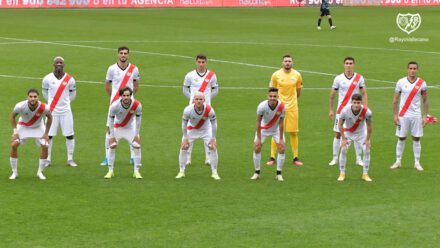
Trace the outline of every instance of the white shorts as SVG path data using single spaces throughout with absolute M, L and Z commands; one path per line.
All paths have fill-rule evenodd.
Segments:
M 118 142 L 122 139 L 126 140 L 130 145 L 137 148 L 141 146 L 138 144 L 133 144 L 133 140 L 135 137 L 135 132 L 132 128 L 126 127 L 121 127 L 119 128 L 115 128 L 114 130 L 114 134 L 116 141 L 117 142 Z
M 336 114 L 335 119 L 335 121 L 333 129 L 334 132 L 340 133 L 338 125 L 338 121 L 339 121 L 340 114 Z
M 396 136 L 402 138 L 407 136 L 409 130 L 410 132 L 411 130 L 411 135 L 414 137 L 422 137 L 423 135 L 423 125 L 422 118 L 420 117 L 399 117 L 399 125 L 397 125 L 396 130 Z
M 367 135 L 366 133 L 354 134 L 350 132 L 344 132 L 347 139 L 347 149 L 350 147 L 351 143 L 356 143 L 360 146 L 358 147 L 363 147 L 363 150 L 365 150 L 364 145 L 365 147 L 364 143 L 366 139 Z
M 205 146 L 209 146 L 208 145 L 211 139 L 211 129 L 207 129 L 205 130 L 189 130 L 187 136 L 188 136 L 188 140 L 190 144 L 191 147 L 194 142 L 194 141 L 198 139 L 202 139 L 204 142 Z M 182 136 L 182 140 L 184 139 Z
M 278 144 L 279 144 L 280 137 L 280 133 L 278 128 L 277 131 L 273 132 L 267 132 L 263 130 L 261 130 L 261 143 L 263 144 L 265 141 L 267 137 L 273 137 L 274 141 Z M 255 135 L 254 142 L 257 140 L 257 135 Z M 284 135 L 283 133 L 283 137 L 284 139 Z
M 27 139 L 34 139 L 38 146 L 43 145 L 47 145 L 47 141 L 41 138 L 44 134 L 45 129 L 43 125 L 41 125 L 37 127 L 29 127 L 18 125 L 17 124 L 17 129 L 19 137 L 19 141 L 21 145 L 25 143 Z
M 51 127 L 49 131 L 49 136 L 56 136 L 57 134 L 58 128 L 61 128 L 63 137 L 64 136 L 70 136 L 74 135 L 73 124 L 73 117 L 72 112 L 69 112 L 63 115 L 53 115 L 52 123 Z

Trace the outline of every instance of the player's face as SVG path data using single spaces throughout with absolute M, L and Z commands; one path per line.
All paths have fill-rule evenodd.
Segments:
M 201 107 L 203 104 L 205 100 L 204 96 L 202 95 L 196 95 L 194 98 L 194 102 L 196 107 Z
M 344 62 L 344 66 L 345 72 L 352 72 L 354 68 L 354 61 L 350 60 L 347 60 Z
M 278 98 L 278 93 L 276 92 L 269 92 L 268 95 L 268 102 L 270 106 L 272 106 L 276 105 Z
M 131 100 L 131 96 L 129 91 L 128 90 L 124 92 L 121 97 L 122 99 L 122 103 L 125 104 L 129 104 Z
M 362 105 L 362 101 L 358 100 L 352 100 L 352 110 L 355 111 L 359 111 L 361 109 Z
M 418 66 L 415 64 L 410 64 L 408 67 L 408 76 L 411 77 L 416 77 L 418 69 Z
M 38 95 L 34 92 L 32 92 L 28 94 L 28 103 L 32 106 L 36 106 L 38 103 Z
M 284 58 L 282 64 L 284 69 L 286 70 L 290 70 L 292 67 L 293 63 L 293 59 L 289 57 L 285 57 L 287 58 Z
M 60 59 L 56 59 L 58 60 L 55 60 L 53 65 L 55 69 L 55 70 L 60 71 L 62 71 L 64 67 L 64 61 Z
M 204 59 L 200 59 L 200 58 L 196 60 L 196 64 L 198 71 L 202 71 L 206 70 L 206 60 Z
M 129 56 L 129 54 L 128 50 L 122 50 L 118 52 L 118 57 L 119 61 L 124 63 L 128 60 Z

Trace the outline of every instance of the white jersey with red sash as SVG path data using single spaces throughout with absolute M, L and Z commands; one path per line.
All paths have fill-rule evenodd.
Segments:
M 28 101 L 27 100 L 19 102 L 15 106 L 13 112 L 20 116 L 18 121 L 18 125 L 21 126 L 31 128 L 41 127 L 43 124 L 42 119 L 43 121 L 43 117 L 50 113 L 49 107 L 45 104 L 39 101 L 37 107 L 33 110 L 30 109 L 28 105 Z
M 359 95 L 361 89 L 366 87 L 364 78 L 361 74 L 355 73 L 351 78 L 347 78 L 345 74 L 343 73 L 335 77 L 332 87 L 334 90 L 338 91 L 338 100 L 337 115 L 341 112 L 343 107 L 350 103 L 352 95 L 358 93 Z
M 340 119 L 345 121 L 344 122 L 344 129 L 345 135 L 350 136 L 359 135 L 361 136 L 366 135 L 367 130 L 366 129 L 366 121 L 370 121 L 372 118 L 372 111 L 365 106 L 362 106 L 360 111 L 356 114 L 354 114 L 351 108 L 351 104 L 343 108 L 340 115 Z
M 194 94 L 198 92 L 200 92 L 204 93 L 205 97 L 205 103 L 210 104 L 211 102 L 211 91 L 213 87 L 218 87 L 218 84 L 216 74 L 212 71 L 208 70 L 203 74 L 198 73 L 195 69 L 186 75 L 184 81 L 184 86 L 190 87 L 191 96 L 190 99 L 190 104 L 193 103 Z
M 187 130 L 191 131 L 202 132 L 208 132 L 210 127 L 209 123 L 212 121 L 216 120 L 215 112 L 213 108 L 208 104 L 204 103 L 203 111 L 199 112 L 195 109 L 195 105 L 191 104 L 184 109 L 183 116 L 183 120 L 187 120 L 188 122 Z
M 257 115 L 262 117 L 261 129 L 265 132 L 270 132 L 270 133 L 279 131 L 279 124 L 285 116 L 285 106 L 279 99 L 277 104 L 274 109 L 271 109 L 268 103 L 268 100 L 265 100 L 258 105 L 257 111 Z
M 54 73 L 50 73 L 44 77 L 42 84 L 43 90 L 48 90 L 48 104 L 53 115 L 63 115 L 67 114 L 71 112 L 70 99 L 69 92 L 76 90 L 76 85 L 75 80 L 72 76 L 67 73 L 65 73 L 63 77 L 59 79 L 55 77 Z
M 140 77 L 139 76 L 139 70 L 135 65 L 131 64 L 128 65 L 127 68 L 123 69 L 120 68 L 117 63 L 112 65 L 108 69 L 106 76 L 106 81 L 112 84 L 112 91 L 110 100 L 110 104 L 111 104 L 119 99 L 119 90 L 127 86 L 133 89 L 134 86 L 133 81 L 139 81 Z
M 421 118 L 421 102 L 422 94 L 426 94 L 427 90 L 427 85 L 425 81 L 421 78 L 417 78 L 414 82 L 410 82 L 406 76 L 397 82 L 395 92 L 401 94 L 400 102 L 399 117 L 416 117 Z
M 107 124 L 112 125 L 116 128 L 127 128 L 132 129 L 133 127 L 133 123 L 135 119 L 134 117 L 137 116 L 141 116 L 142 114 L 142 106 L 139 101 L 135 100 L 134 99 L 128 108 L 124 108 L 122 104 L 121 100 L 119 100 L 115 102 L 110 106 L 109 117 L 110 123 Z

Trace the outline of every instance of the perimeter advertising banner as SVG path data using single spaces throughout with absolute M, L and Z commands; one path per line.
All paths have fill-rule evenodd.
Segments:
M 170 7 L 292 7 L 315 6 L 320 5 L 320 0 L 0 0 L 0 8 L 150 8 L 159 7 L 163 8 Z M 434 5 L 440 5 L 440 0 L 329 0 L 331 6 L 372 6 L 376 5 L 387 6 L 411 6 Z

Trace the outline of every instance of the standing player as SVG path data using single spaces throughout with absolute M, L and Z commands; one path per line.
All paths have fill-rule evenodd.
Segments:
M 52 120 L 52 116 L 49 107 L 38 100 L 39 94 L 36 89 L 30 89 L 27 94 L 28 95 L 27 100 L 17 103 L 12 111 L 10 120 L 13 131 L 11 144 L 10 163 L 12 171 L 12 175 L 8 179 L 16 179 L 18 176 L 18 149 L 19 145 L 24 143 L 29 138 L 35 139 L 37 144 L 41 146 L 41 150 L 38 170 L 37 175 L 41 180 L 45 180 L 47 178 L 42 174 L 47 162 L 49 136 L 48 135 Z M 45 115 L 47 119 L 46 125 L 43 124 L 43 119 Z M 16 117 L 20 116 L 17 124 Z
M 340 140 L 341 136 L 338 126 L 338 122 L 339 116 L 342 110 L 349 102 L 353 94 L 362 93 L 363 105 L 367 106 L 368 99 L 367 96 L 365 81 L 362 75 L 354 72 L 355 60 L 353 57 L 346 57 L 344 60 L 344 73 L 339 75 L 335 77 L 329 99 L 329 116 L 331 120 L 335 119 L 335 122 L 333 130 L 335 132 L 335 136 L 333 142 L 333 156 L 331 161 L 328 165 L 332 166 L 336 164 L 338 160 L 338 156 L 341 144 Z M 355 141 L 354 145 L 356 153 L 356 164 L 363 166 L 362 157 L 361 159 L 362 148 Z M 336 119 L 334 113 L 334 98 L 338 91 L 338 104 L 337 108 Z
M 412 61 L 408 63 L 407 69 L 408 68 L 407 76 L 397 81 L 393 103 L 394 122 L 397 127 L 396 132 L 398 139 L 396 147 L 396 162 L 389 168 L 394 169 L 401 168 L 401 160 L 405 145 L 405 142 L 408 131 L 410 131 L 413 139 L 414 167 L 417 171 L 423 171 L 423 168 L 420 163 L 421 149 L 420 139 L 423 135 L 423 127 L 427 124 L 428 106 L 427 85 L 425 81 L 417 76 L 418 68 L 418 62 Z M 400 100 L 400 107 L 397 106 Z M 421 110 L 423 103 L 423 113 Z
M 330 13 L 330 6 L 328 0 L 322 0 L 320 7 L 320 15 L 318 21 L 317 29 L 320 30 L 321 30 L 321 22 L 323 17 L 326 16 L 327 16 L 329 23 L 331 31 L 337 27 L 333 25 L 332 21 L 332 17 Z
M 298 120 L 299 116 L 298 105 L 298 97 L 300 96 L 303 85 L 301 74 L 292 68 L 293 63 L 293 59 L 291 55 L 283 55 L 282 68 L 274 73 L 271 78 L 270 87 L 278 88 L 279 92 L 278 93 L 280 101 L 285 105 L 286 112 L 284 120 L 284 128 L 285 132 L 289 133 L 292 152 L 293 154 L 293 164 L 300 166 L 304 164 L 299 160 L 298 145 Z M 277 152 L 277 144 L 272 137 L 271 148 L 271 156 L 266 165 L 272 165 L 276 163 L 275 156 Z
M 358 94 L 354 94 L 351 98 L 351 104 L 342 109 L 338 123 L 339 130 L 342 138 L 340 161 L 340 174 L 337 180 L 340 181 L 345 181 L 346 160 L 347 152 L 349 147 L 352 142 L 357 143 L 363 149 L 364 155 L 364 160 L 362 180 L 369 182 L 373 181 L 368 175 L 370 160 L 370 146 L 371 148 L 370 140 L 372 132 L 372 112 L 368 109 L 366 105 L 362 105 L 362 95 Z
M 110 97 L 110 105 L 115 102 L 119 99 L 119 91 L 126 86 L 130 87 L 133 91 L 133 95 L 136 94 L 139 86 L 139 71 L 137 67 L 128 61 L 129 57 L 129 48 L 124 46 L 118 48 L 118 61 L 114 64 L 109 67 L 106 76 L 106 80 L 105 87 L 106 91 Z M 106 166 L 108 163 L 107 157 L 108 158 L 107 154 L 109 150 L 109 127 L 107 127 L 106 137 L 105 139 L 106 157 L 100 165 Z M 130 148 L 131 154 L 131 158 L 130 163 L 133 164 L 133 160 L 134 152 L 132 148 Z
M 132 99 L 133 91 L 130 87 L 127 86 L 119 91 L 120 100 L 116 101 L 110 106 L 108 124 L 110 133 L 108 159 L 108 172 L 105 176 L 105 178 L 109 179 L 115 176 L 113 171 L 117 144 L 121 139 L 125 139 L 133 149 L 134 153 L 133 159 L 134 161 L 134 172 L 133 177 L 137 179 L 142 179 L 139 169 L 141 166 L 141 154 L 140 135 L 139 137 L 142 114 L 142 105 L 138 100 Z M 134 132 L 132 126 L 135 122 L 135 127 Z
M 285 147 L 284 138 L 283 121 L 285 114 L 285 108 L 283 103 L 278 100 L 278 89 L 271 87 L 268 91 L 268 100 L 261 102 L 258 106 L 257 111 L 256 134 L 254 141 L 254 146 L 253 159 L 255 168 L 255 172 L 251 178 L 253 180 L 259 179 L 260 175 L 261 152 L 262 146 L 266 138 L 272 136 L 278 146 L 277 169 L 276 179 L 279 181 L 283 181 L 282 173 L 281 174 L 285 159 Z
M 219 90 L 218 85 L 216 74 L 212 71 L 211 71 L 206 68 L 207 56 L 199 53 L 196 57 L 196 69 L 186 74 L 184 81 L 183 90 L 184 95 L 189 99 L 189 104 L 193 103 L 195 93 L 200 92 L 204 94 L 205 98 L 205 103 L 211 105 L 211 99 L 218 95 Z M 205 153 L 206 157 L 205 160 L 205 164 L 210 165 L 209 154 L 209 148 L 205 146 Z M 188 151 L 188 158 L 187 165 L 191 164 L 191 159 L 192 147 L 190 147 Z
M 50 129 L 49 134 L 48 164 L 49 166 L 51 159 L 51 154 L 53 142 L 52 138 L 57 135 L 58 130 L 60 127 L 62 131 L 62 135 L 66 137 L 67 157 L 67 165 L 73 167 L 77 166 L 73 159 L 74 150 L 75 146 L 74 133 L 73 117 L 70 104 L 76 97 L 76 86 L 74 78 L 69 74 L 64 72 L 65 63 L 62 57 L 59 56 L 54 58 L 54 71 L 51 73 L 45 76 L 42 82 L 43 96 L 48 102 L 53 118 L 53 122 Z
M 183 135 L 179 157 L 179 162 L 180 170 L 176 178 L 179 179 L 185 177 L 185 171 L 188 159 L 188 150 L 192 147 L 195 140 L 202 139 L 204 143 L 210 150 L 210 164 L 212 173 L 211 177 L 216 180 L 221 180 L 217 172 L 218 157 L 216 140 L 217 124 L 215 113 L 213 108 L 208 104 L 204 103 L 205 99 L 204 93 L 199 92 L 194 93 L 194 103 L 187 106 L 184 110 L 182 120 L 182 129 Z M 209 120 L 210 125 L 206 122 Z

